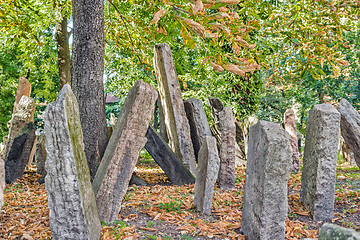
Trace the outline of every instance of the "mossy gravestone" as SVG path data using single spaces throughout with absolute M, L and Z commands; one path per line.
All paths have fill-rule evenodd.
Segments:
M 80 122 L 78 105 L 75 97 L 69 85 L 66 83 L 60 92 L 56 102 L 50 103 L 47 108 L 45 113 L 44 120 L 45 125 L 44 130 L 46 139 L 45 146 L 47 152 L 46 167 L 47 175 L 45 179 L 45 185 L 48 197 L 50 224 L 52 235 L 52 239 L 72 239 L 77 240 L 81 239 L 98 240 L 100 236 L 101 227 L 98 215 L 94 192 L 90 180 L 90 174 L 84 150 L 83 136 Z
M 116 219 L 121 208 L 121 204 L 122 200 L 125 195 L 133 172 L 141 150 L 144 146 L 147 140 L 145 136 L 152 119 L 156 100 L 158 95 L 155 89 L 150 85 L 142 81 L 138 80 L 130 90 L 125 101 L 119 116 L 113 133 L 111 137 L 93 182 L 93 186 L 96 196 L 96 200 L 99 212 L 100 219 L 106 222 L 110 222 Z

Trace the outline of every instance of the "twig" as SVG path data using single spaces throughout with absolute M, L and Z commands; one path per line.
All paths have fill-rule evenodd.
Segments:
M 131 43 L 136 56 L 138 59 L 146 75 L 152 80 L 154 80 L 154 78 L 153 78 L 148 74 L 146 68 L 145 70 L 144 64 L 140 58 L 137 52 L 135 45 L 131 36 L 128 28 L 123 16 L 122 15 L 118 9 L 111 0 L 108 0 L 109 2 L 115 9 L 119 15 L 126 29 L 126 31 L 130 40 Z

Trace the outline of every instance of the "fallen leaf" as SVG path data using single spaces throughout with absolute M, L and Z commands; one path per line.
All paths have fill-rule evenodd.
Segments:
M 196 0 L 195 4 L 193 8 L 193 13 L 194 15 L 203 9 L 203 5 L 202 0 Z
M 150 24 L 151 26 L 152 24 L 156 25 L 160 19 L 166 11 L 167 10 L 162 10 L 162 9 L 160 10 L 154 14 L 154 16 Z

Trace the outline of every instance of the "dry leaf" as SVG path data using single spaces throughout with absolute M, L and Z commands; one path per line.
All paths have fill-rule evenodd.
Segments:
M 210 64 L 216 72 L 220 73 L 224 71 L 224 69 L 219 65 L 218 65 L 211 61 Z
M 205 38 L 205 28 L 200 24 L 190 19 L 184 18 L 183 20 L 197 33 L 202 37 Z
M 193 8 L 193 13 L 194 15 L 203 9 L 203 5 L 202 0 L 196 0 L 196 2 Z
M 239 76 L 244 77 L 245 77 L 245 71 L 241 70 L 237 65 L 233 64 L 230 64 L 226 67 L 225 68 L 226 70 L 231 72 Z
M 221 0 L 218 2 L 222 3 L 229 4 L 239 4 L 240 2 L 240 0 Z
M 212 56 L 207 56 L 207 58 L 206 56 L 202 62 L 203 65 L 207 63 L 207 62 L 210 58 Z
M 252 48 L 253 48 L 257 45 L 254 43 L 255 44 L 250 44 L 244 40 L 239 36 L 238 35 L 235 37 L 235 41 L 236 41 L 241 44 L 251 49 Z
M 151 26 L 152 24 L 156 25 L 160 19 L 166 11 L 167 10 L 162 10 L 162 9 L 160 10 L 154 14 L 154 16 L 150 24 Z

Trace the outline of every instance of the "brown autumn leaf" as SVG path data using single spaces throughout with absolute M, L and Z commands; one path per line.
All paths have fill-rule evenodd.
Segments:
M 258 65 L 254 60 L 253 62 L 248 65 L 247 65 L 243 68 L 241 69 L 245 72 L 252 72 L 260 69 L 260 65 Z
M 220 65 L 216 64 L 215 63 L 211 61 L 210 64 L 216 72 L 220 73 L 224 71 L 224 70 Z
M 236 41 L 241 44 L 251 49 L 255 47 L 256 47 L 256 43 L 252 44 L 250 44 L 239 36 L 238 35 L 235 37 L 235 41 Z
M 219 0 L 220 3 L 231 4 L 239 4 L 240 2 L 240 0 Z
M 238 44 L 237 43 L 233 43 L 233 48 L 235 52 L 235 54 L 239 55 L 240 53 L 240 48 Z
M 193 7 L 193 13 L 194 15 L 203 9 L 203 5 L 202 0 L 196 0 L 195 5 Z
M 191 28 L 203 38 L 205 38 L 205 28 L 200 24 L 190 19 L 184 18 L 183 21 L 188 24 Z
M 225 68 L 226 70 L 231 72 L 239 76 L 244 77 L 245 77 L 245 71 L 244 71 L 237 66 L 238 65 L 232 64 L 230 64 L 226 67 Z
M 160 19 L 166 11 L 167 10 L 162 10 L 162 9 L 160 10 L 154 14 L 154 16 L 150 24 L 151 26 L 152 24 L 156 25 Z
M 207 58 L 206 56 L 202 62 L 203 65 L 207 63 L 211 56 L 207 56 Z

